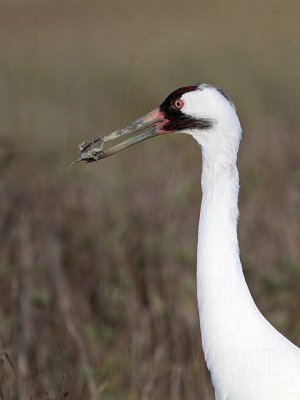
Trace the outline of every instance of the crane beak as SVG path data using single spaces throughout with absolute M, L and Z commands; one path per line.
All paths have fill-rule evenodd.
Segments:
M 163 126 L 169 121 L 165 119 L 165 113 L 160 110 L 160 108 L 156 108 L 142 117 L 131 123 L 126 127 L 115 131 L 106 136 L 101 136 L 90 141 L 83 142 L 79 146 L 80 154 L 80 158 L 74 162 L 82 161 L 87 162 L 93 162 L 112 155 L 133 145 L 158 135 L 159 133 L 164 133 Z M 105 143 L 121 138 L 123 136 L 127 136 L 133 134 L 131 137 L 111 147 L 105 148 Z

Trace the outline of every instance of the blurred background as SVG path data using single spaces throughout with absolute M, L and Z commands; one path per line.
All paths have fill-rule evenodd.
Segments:
M 1 112 L 0 135 L 0 399 L 95 399 L 110 400 L 213 399 L 212 390 L 201 349 L 195 285 L 197 228 L 201 195 L 200 183 L 201 153 L 191 138 L 177 134 L 146 142 L 98 163 L 65 169 L 78 155 L 78 143 L 118 128 L 157 106 L 176 87 L 205 82 L 219 86 L 229 93 L 238 110 L 244 132 L 239 158 L 241 180 L 239 233 L 241 254 L 247 281 L 258 306 L 274 326 L 300 346 L 300 213 L 300 111 L 300 1 L 155 1 L 147 2 L 133 1 L 113 2 L 98 0 L 0 0 L 0 104 Z

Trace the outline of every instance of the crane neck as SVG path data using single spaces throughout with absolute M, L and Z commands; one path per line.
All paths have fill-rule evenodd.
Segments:
M 251 296 L 244 277 L 240 260 L 237 233 L 239 178 L 236 162 L 236 156 L 226 163 L 213 163 L 211 158 L 203 151 L 203 165 L 201 183 L 203 192 L 200 216 L 198 239 L 197 264 L 197 291 L 199 311 L 202 345 L 208 367 L 211 371 L 213 380 L 220 372 L 220 367 L 216 361 L 216 354 L 221 352 L 225 349 L 246 345 L 242 336 L 238 336 L 241 330 L 237 329 L 243 323 L 245 329 L 256 321 L 259 313 Z
M 213 164 L 206 160 L 206 156 L 203 151 L 203 167 L 201 180 L 202 190 L 202 200 L 199 227 L 198 256 L 204 276 L 214 276 L 220 273 L 231 272 L 240 270 L 238 241 L 237 236 L 237 222 L 239 213 L 238 208 L 239 178 L 236 161 L 229 162 L 226 166 L 218 164 Z

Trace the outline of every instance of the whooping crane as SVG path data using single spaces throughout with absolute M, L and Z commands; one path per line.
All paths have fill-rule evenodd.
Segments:
M 198 84 L 177 89 L 168 96 L 159 107 L 127 126 L 108 135 L 80 145 L 81 155 L 80 160 L 88 162 L 95 161 L 111 155 L 132 145 L 152 137 L 174 132 L 181 132 L 191 135 L 198 143 L 202 150 L 202 198 L 198 238 L 197 263 L 197 291 L 202 344 L 206 362 L 211 374 L 217 400 L 300 400 L 300 349 L 283 336 L 265 319 L 256 306 L 246 284 L 240 260 L 237 232 L 239 177 L 236 162 L 242 130 L 235 108 L 229 98 L 221 89 L 205 84 Z M 135 132 L 132 137 L 106 150 L 103 148 L 106 142 Z

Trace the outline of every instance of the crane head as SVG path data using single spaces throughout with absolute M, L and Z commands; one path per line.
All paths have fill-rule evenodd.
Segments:
M 161 104 L 161 105 L 130 124 L 124 128 L 117 130 L 105 136 L 101 136 L 94 139 L 81 143 L 79 147 L 80 153 L 80 159 L 76 161 L 93 162 L 109 156 L 140 142 L 153 137 L 162 135 L 167 133 L 180 132 L 191 134 L 200 144 L 204 143 L 206 137 L 209 137 L 209 133 L 214 130 L 216 126 L 221 124 L 225 129 L 232 120 L 236 123 L 236 114 L 235 109 L 229 98 L 221 89 L 205 84 L 198 84 L 191 86 L 182 87 L 172 92 Z M 130 136 L 129 138 L 113 146 L 105 148 L 106 143 L 119 139 L 124 136 Z

